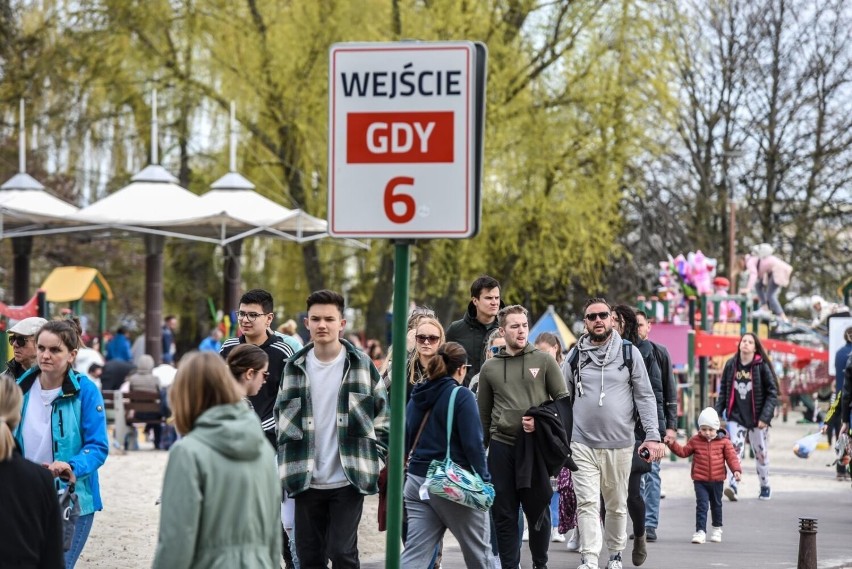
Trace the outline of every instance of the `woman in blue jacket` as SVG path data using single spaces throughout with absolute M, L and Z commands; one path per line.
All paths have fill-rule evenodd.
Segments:
M 21 418 L 15 437 L 26 459 L 47 467 L 61 489 L 65 484 L 60 478 L 75 480 L 81 513 L 77 521 L 71 547 L 65 554 L 65 569 L 73 568 L 85 544 L 92 526 L 94 513 L 102 509 L 97 472 L 108 456 L 108 441 L 103 400 L 98 388 L 89 378 L 72 370 L 72 366 L 79 344 L 79 331 L 70 320 L 58 320 L 46 323 L 36 335 L 37 365 L 19 378 L 18 384 L 24 395 Z
M 449 342 L 442 345 L 428 363 L 426 370 L 429 380 L 415 385 L 406 413 L 406 450 L 410 455 L 404 491 L 404 498 L 408 519 L 408 531 L 401 563 L 401 567 L 426 567 L 446 529 L 452 532 L 460 546 L 467 568 L 489 569 L 491 555 L 488 512 L 477 510 L 437 496 L 423 500 L 421 491 L 429 465 L 434 460 L 444 460 L 447 450 L 448 403 L 452 392 L 464 379 L 467 369 L 467 355 L 461 344 Z M 486 464 L 482 429 L 476 402 L 472 393 L 466 387 L 457 393 L 453 415 L 453 427 L 450 440 L 450 453 L 452 461 L 469 470 L 475 470 L 485 482 L 491 479 Z M 422 423 L 423 429 L 415 444 Z M 424 424 L 424 415 L 430 413 Z

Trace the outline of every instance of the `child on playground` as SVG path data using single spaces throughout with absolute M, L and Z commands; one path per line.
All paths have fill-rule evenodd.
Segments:
M 683 447 L 675 441 L 667 442 L 668 447 L 678 456 L 682 458 L 693 456 L 691 474 L 696 495 L 696 530 L 692 538 L 693 544 L 703 544 L 706 540 L 707 509 L 709 504 L 711 515 L 712 529 L 709 540 L 717 543 L 722 541 L 722 505 L 723 487 L 726 476 L 726 463 L 738 482 L 741 476 L 741 465 L 737 454 L 726 432 L 720 429 L 720 422 L 718 414 L 711 406 L 701 412 L 698 419 L 699 432 L 695 435 Z

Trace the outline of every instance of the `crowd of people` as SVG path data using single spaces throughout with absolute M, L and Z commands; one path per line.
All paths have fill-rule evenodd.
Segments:
M 406 389 L 403 567 L 439 568 L 446 529 L 458 540 L 467 568 L 518 567 L 525 541 L 535 569 L 547 567 L 549 548 L 557 541 L 580 553 L 580 569 L 620 569 L 631 538 L 631 562 L 638 567 L 649 557 L 647 543 L 657 540 L 660 493 L 660 459 L 669 452 L 693 459 L 692 475 L 696 497 L 695 544 L 722 541 L 722 496 L 736 502 L 747 439 L 756 459 L 761 501 L 771 499 L 767 440 L 778 397 L 777 377 L 757 336 L 745 333 L 724 369 L 715 406 L 701 411 L 697 434 L 682 445 L 677 440 L 677 387 L 667 349 L 649 340 L 651 321 L 643 311 L 591 297 L 583 307 L 584 332 L 574 346 L 563 346 L 554 333 L 530 338 L 529 314 L 523 306 L 503 304 L 499 281 L 484 275 L 471 284 L 471 300 L 463 316 L 445 328 L 432 310 L 417 306 L 409 316 L 407 354 L 385 354 L 375 344 L 365 351 L 345 338 L 344 297 L 330 289 L 313 292 L 306 301 L 308 340 L 304 345 L 294 330 L 272 331 L 273 297 L 261 288 L 243 294 L 237 314 L 240 334 L 213 350 L 220 337 L 211 333 L 204 349 L 184 355 L 163 395 L 180 439 L 172 445 L 163 484 L 160 525 L 153 567 L 278 567 L 283 559 L 288 568 L 359 568 L 358 532 L 365 496 L 378 493 L 388 452 L 391 390 Z M 80 345 L 80 330 L 71 320 L 24 319 L 9 330 L 14 355 L 0 384 L 0 501 L 11 506 L 0 523 L 15 539 L 0 542 L 0 558 L 25 567 L 75 567 L 101 503 L 97 474 L 110 452 L 103 398 L 96 384 L 72 365 Z M 427 487 L 434 463 L 447 459 L 494 488 L 493 503 L 486 511 L 433 494 Z M 63 540 L 57 492 L 72 484 L 80 506 L 69 539 Z M 130 389 L 161 389 L 150 356 L 141 359 L 127 381 Z M 848 429 L 850 366 L 846 366 L 846 395 L 841 398 L 841 429 Z M 393 365 L 403 366 L 403 386 L 394 385 Z M 125 344 L 120 340 L 111 353 L 123 355 Z

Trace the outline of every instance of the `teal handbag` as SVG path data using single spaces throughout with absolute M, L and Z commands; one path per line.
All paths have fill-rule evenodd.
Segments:
M 450 440 L 452 432 L 455 399 L 458 391 L 463 386 L 457 386 L 453 391 L 449 400 L 447 428 L 447 452 L 443 461 L 433 460 L 428 469 L 426 477 L 426 486 L 430 494 L 444 498 L 470 508 L 485 511 L 489 510 L 494 502 L 495 492 L 492 484 L 483 481 L 478 473 L 468 471 L 452 461 L 450 457 Z

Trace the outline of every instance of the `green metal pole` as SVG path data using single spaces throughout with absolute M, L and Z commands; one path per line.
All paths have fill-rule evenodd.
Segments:
M 99 302 L 99 318 L 98 329 L 99 347 L 101 352 L 105 354 L 105 344 L 104 339 L 107 323 L 107 298 L 103 294 Z
M 741 311 L 740 326 L 740 332 L 741 336 L 745 334 L 748 330 L 747 313 L 748 315 L 748 303 L 747 298 L 744 298 L 739 301 Z
M 387 534 L 385 568 L 390 569 L 399 569 L 401 552 L 402 512 L 403 508 L 402 495 L 404 479 L 404 448 L 406 395 L 405 380 L 405 366 L 407 351 L 406 341 L 409 292 L 410 241 L 397 241 L 395 244 L 394 285 L 392 339 L 393 363 L 391 373 L 391 396 L 390 407 L 391 411 L 388 476 Z

